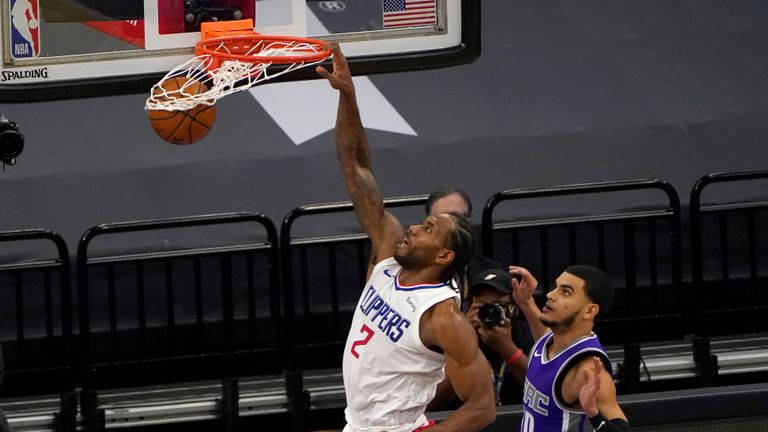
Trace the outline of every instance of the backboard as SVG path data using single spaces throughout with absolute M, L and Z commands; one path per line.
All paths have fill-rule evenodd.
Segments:
M 255 31 L 263 34 L 301 36 L 338 41 L 348 58 L 354 75 L 449 66 L 472 61 L 480 53 L 480 0 L 472 0 L 114 0 L 1 0 L 2 66 L 0 70 L 0 102 L 17 102 L 71 98 L 147 91 L 155 81 L 165 73 L 193 56 L 193 47 L 200 38 L 200 22 L 249 18 L 254 19 Z M 307 78 L 311 72 L 293 74 L 289 79 Z

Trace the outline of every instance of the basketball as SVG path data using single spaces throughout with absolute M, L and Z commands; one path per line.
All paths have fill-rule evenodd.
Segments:
M 194 143 L 205 137 L 210 131 L 216 119 L 216 110 L 215 106 L 200 104 L 191 109 L 183 111 L 148 110 L 148 116 L 152 127 L 159 137 L 172 144 L 179 145 L 185 145 Z M 170 78 L 164 81 L 157 87 L 153 89 L 153 96 L 163 100 L 175 99 L 179 94 L 179 90 L 186 94 L 197 94 L 206 92 L 208 88 L 202 82 L 183 76 Z

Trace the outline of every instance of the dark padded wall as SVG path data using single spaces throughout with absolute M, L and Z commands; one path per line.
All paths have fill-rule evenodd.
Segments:
M 445 182 L 466 187 L 480 209 L 483 200 L 500 189 L 655 176 L 670 181 L 685 199 L 695 180 L 707 172 L 768 167 L 768 3 L 761 0 L 645 0 L 511 1 L 483 2 L 482 57 L 473 64 L 445 69 L 371 76 L 373 82 L 418 133 L 418 137 L 368 130 L 376 173 L 385 196 L 425 193 Z M 347 199 L 334 153 L 332 131 L 296 147 L 249 93 L 230 96 L 219 103 L 217 125 L 205 141 L 189 147 L 175 147 L 159 141 L 150 128 L 143 110 L 144 95 L 5 105 L 0 110 L 18 123 L 28 142 L 17 166 L 0 173 L 3 207 L 0 217 L 0 230 L 45 227 L 62 233 L 72 249 L 84 230 L 98 223 L 244 210 L 261 211 L 278 223 L 289 210 L 303 204 Z M 335 103 L 319 105 L 316 110 L 336 110 Z

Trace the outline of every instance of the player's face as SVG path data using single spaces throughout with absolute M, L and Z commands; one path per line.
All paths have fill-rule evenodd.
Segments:
M 551 328 L 568 328 L 578 319 L 584 319 L 587 312 L 594 312 L 591 306 L 595 306 L 587 296 L 584 287 L 584 280 L 564 271 L 556 280 L 555 289 L 547 294 L 547 301 L 545 305 L 542 309 L 541 320 L 544 325 Z
M 465 218 L 469 218 L 469 211 L 467 203 L 459 193 L 453 193 L 437 200 L 433 203 L 430 211 L 432 215 L 443 213 L 454 213 Z
M 453 228 L 453 222 L 450 215 L 444 214 L 426 216 L 421 224 L 413 225 L 406 230 L 406 234 L 402 242 L 399 244 L 395 254 L 395 258 L 401 266 L 408 268 L 422 268 L 434 264 L 436 257 L 446 250 L 445 246 L 450 232 Z

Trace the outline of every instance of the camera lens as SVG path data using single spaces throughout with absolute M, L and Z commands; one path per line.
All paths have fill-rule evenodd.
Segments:
M 15 130 L 7 130 L 0 132 L 0 159 L 6 160 L 13 159 L 20 155 L 23 150 L 24 144 L 24 136 Z
M 504 316 L 504 312 L 503 308 L 499 305 L 494 303 L 486 303 L 479 308 L 478 313 L 478 318 L 486 327 L 490 327 L 502 325 Z

